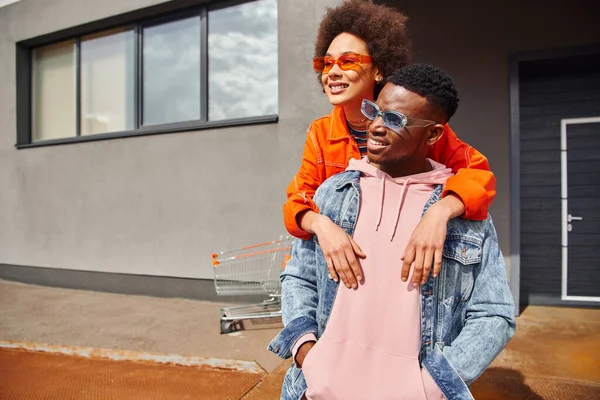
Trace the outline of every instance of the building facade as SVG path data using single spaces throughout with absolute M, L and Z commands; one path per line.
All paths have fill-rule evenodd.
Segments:
M 310 66 L 316 29 L 326 7 L 337 4 L 338 0 L 175 1 L 135 0 L 94 2 L 69 0 L 19 0 L 0 9 L 0 277 L 39 283 L 113 291 L 211 298 L 211 253 L 275 239 L 284 232 L 281 209 L 286 185 L 299 167 L 306 130 L 312 120 L 330 110 Z M 386 2 L 408 14 L 415 61 L 432 63 L 444 69 L 455 81 L 462 102 L 451 126 L 461 138 L 487 155 L 498 182 L 497 196 L 491 210 L 509 270 L 512 289 L 520 302 L 600 305 L 600 257 L 594 244 L 600 243 L 600 212 L 596 201 L 600 170 L 598 163 L 600 129 L 599 52 L 600 35 L 595 18 L 600 8 L 594 1 L 575 1 L 468 3 L 435 1 L 426 3 L 390 0 Z M 573 153 L 560 146 L 569 141 Z

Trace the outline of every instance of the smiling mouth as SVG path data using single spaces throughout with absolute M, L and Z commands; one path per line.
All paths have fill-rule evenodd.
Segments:
M 388 145 L 387 143 L 377 140 L 378 139 L 369 138 L 368 140 L 368 144 L 372 147 L 376 148 L 380 147 L 384 147 Z
M 336 94 L 337 93 L 342 92 L 350 86 L 347 84 L 338 83 L 336 84 L 330 84 L 329 87 L 332 94 Z

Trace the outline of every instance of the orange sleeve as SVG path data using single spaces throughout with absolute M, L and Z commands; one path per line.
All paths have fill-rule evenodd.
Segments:
M 301 239 L 309 239 L 313 235 L 304 231 L 299 225 L 297 219 L 298 215 L 304 211 L 308 210 L 312 210 L 318 213 L 319 209 L 313 201 L 314 195 L 318 187 L 322 184 L 325 179 L 324 163 L 319 163 L 322 153 L 311 126 L 308 131 L 301 166 L 298 172 L 294 177 L 286 190 L 287 200 L 283 207 L 284 221 L 286 228 L 291 235 Z
M 487 218 L 489 208 L 496 194 L 496 180 L 494 175 L 490 170 L 488 159 L 474 148 L 461 141 L 446 123 L 443 135 L 429 151 L 429 157 L 451 168 L 455 175 L 448 179 L 444 188 L 442 195 L 455 194 L 460 198 L 465 206 L 465 213 L 463 217 L 472 220 L 482 220 Z

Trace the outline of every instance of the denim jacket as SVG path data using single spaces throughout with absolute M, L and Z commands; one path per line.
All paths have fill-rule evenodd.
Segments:
M 459 218 L 450 220 L 444 245 L 441 273 L 435 278 L 431 276 L 421 288 L 421 346 L 419 358 L 422 367 L 426 368 L 448 400 L 474 399 L 467 386 L 479 377 L 501 351 L 515 332 L 514 305 L 507 281 L 505 266 L 492 219 L 488 218 L 482 221 L 472 221 Z M 268 349 L 285 359 L 292 357 L 292 348 L 298 339 L 309 332 L 320 338 L 325 330 L 339 285 L 329 278 L 326 263 L 317 239 L 314 235 L 310 240 L 295 240 L 292 246 L 292 255 L 281 275 L 283 295 L 282 308 L 284 328 L 269 344 Z M 315 195 L 314 200 L 321 212 L 353 236 L 360 206 L 359 171 L 347 171 L 332 177 L 322 184 Z M 300 400 L 307 388 L 302 371 L 292 364 L 285 376 L 281 396 L 282 400 Z M 438 185 L 426 204 L 423 213 L 441 198 L 442 187 Z

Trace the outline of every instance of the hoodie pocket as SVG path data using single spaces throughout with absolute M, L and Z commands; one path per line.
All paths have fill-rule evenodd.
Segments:
M 310 351 L 304 361 L 303 370 L 307 385 L 307 398 L 311 400 L 325 400 L 406 399 L 425 400 L 426 396 L 422 381 L 420 365 L 417 357 L 407 357 L 337 338 L 330 335 L 324 335 Z

